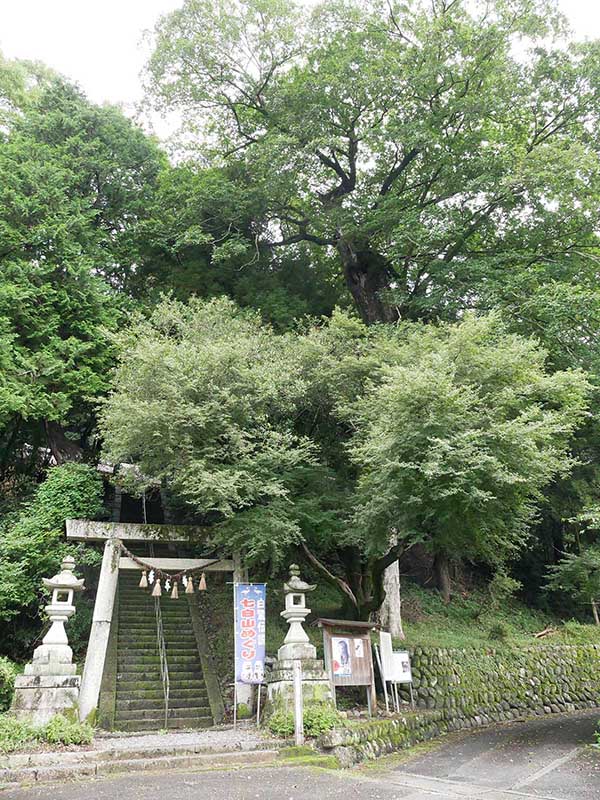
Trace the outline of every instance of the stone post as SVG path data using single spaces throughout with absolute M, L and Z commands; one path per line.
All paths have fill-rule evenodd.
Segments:
M 84 721 L 97 708 L 105 662 L 118 580 L 118 568 L 120 551 L 116 539 L 108 539 L 105 544 L 104 552 L 96 598 L 85 664 L 82 678 L 79 708 L 80 719 Z
M 40 645 L 35 649 L 32 662 L 25 666 L 24 674 L 16 678 L 14 696 L 11 710 L 16 717 L 30 722 L 35 725 L 43 725 L 57 714 L 73 709 L 78 705 L 80 678 L 76 674 L 76 665 L 72 663 L 72 653 L 65 630 L 65 624 L 76 611 L 73 601 L 75 592 L 84 590 L 83 579 L 77 579 L 73 572 L 75 563 L 73 557 L 66 557 L 62 563 L 60 573 L 50 579 L 43 579 L 44 586 L 52 590 L 51 602 L 44 609 L 52 625 Z

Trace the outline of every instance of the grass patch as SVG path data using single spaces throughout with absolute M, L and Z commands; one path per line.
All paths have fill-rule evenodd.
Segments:
M 508 643 L 519 647 L 555 644 L 600 644 L 600 627 L 573 621 L 565 621 L 536 609 L 530 608 L 516 600 L 505 601 L 499 609 L 492 606 L 488 592 L 480 590 L 455 595 L 447 606 L 437 591 L 425 589 L 406 580 L 403 586 L 403 598 L 405 613 L 404 626 L 406 640 L 398 645 L 449 648 L 492 647 L 502 643 Z M 550 627 L 555 628 L 557 632 L 540 639 L 535 639 L 534 634 Z

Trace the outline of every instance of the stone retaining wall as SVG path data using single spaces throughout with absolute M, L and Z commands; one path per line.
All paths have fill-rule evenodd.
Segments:
M 450 717 L 468 719 L 483 714 L 495 721 L 507 720 L 528 713 L 551 713 L 600 704 L 600 645 L 574 646 L 565 645 L 518 649 L 505 648 L 475 649 L 442 649 L 416 648 L 411 654 L 415 697 L 419 708 L 445 711 Z
M 516 650 L 511 648 L 457 649 L 416 648 L 411 654 L 417 712 L 394 719 L 377 720 L 344 727 L 324 735 L 319 742 L 323 748 L 334 753 L 344 765 L 389 753 L 449 732 L 532 716 L 600 706 L 600 645 L 579 646 L 546 646 Z M 408 691 L 402 694 L 408 700 Z

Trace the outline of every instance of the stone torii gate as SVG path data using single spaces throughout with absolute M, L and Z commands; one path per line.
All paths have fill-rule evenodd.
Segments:
M 105 542 L 100 574 L 79 698 L 79 714 L 82 721 L 97 709 L 105 665 L 120 570 L 141 570 L 140 566 L 133 560 L 121 554 L 120 542 L 131 542 L 184 544 L 201 535 L 204 530 L 193 526 L 103 522 L 83 520 L 66 520 L 67 539 L 86 542 Z M 202 568 L 208 571 L 232 572 L 233 582 L 244 582 L 245 572 L 238 554 L 233 554 L 233 558 L 216 561 L 208 558 L 195 559 L 162 557 L 144 557 L 144 562 L 160 570 L 177 572 Z M 238 703 L 250 703 L 252 687 L 245 684 L 237 684 Z

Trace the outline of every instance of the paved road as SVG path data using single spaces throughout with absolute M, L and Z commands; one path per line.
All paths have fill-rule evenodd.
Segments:
M 590 751 L 586 746 L 592 740 L 599 714 L 595 711 L 562 717 L 550 717 L 450 738 L 433 751 L 404 763 L 399 767 L 373 771 L 324 772 L 305 768 L 261 768 L 224 772 L 146 774 L 139 773 L 85 783 L 48 786 L 0 793 L 1 800 L 131 800 L 162 798 L 183 800 L 341 800 L 510 800 L 600 800 L 600 753 Z

